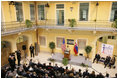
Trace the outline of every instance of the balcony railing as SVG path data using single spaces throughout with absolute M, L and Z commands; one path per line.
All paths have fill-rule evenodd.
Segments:
M 26 27 L 25 22 L 2 22 L 1 25 L 1 29 L 2 35 L 3 35 L 10 32 L 19 32 L 25 30 L 29 30 L 39 28 L 55 29 L 66 29 L 81 30 L 86 30 L 95 31 L 93 30 L 100 31 L 116 31 L 116 29 L 111 27 L 111 25 L 112 23 L 108 21 L 95 21 L 97 22 L 93 21 L 77 21 L 76 19 L 76 24 L 72 29 L 69 24 L 70 24 L 68 20 L 69 19 L 67 19 L 63 21 L 59 20 L 61 21 L 58 21 L 54 19 L 48 19 L 46 20 L 42 20 L 38 21 L 38 25 L 37 27 L 34 21 L 33 23 L 33 27 L 29 28 Z
M 100 27 L 104 27 L 111 28 L 111 25 L 112 23 L 108 21 L 95 21 L 97 22 L 93 21 L 80 21 L 76 20 L 76 24 L 75 27 L 94 27 L 92 28 Z M 40 20 L 38 23 L 39 25 L 44 26 L 64 26 L 69 27 L 69 23 L 68 19 L 66 19 L 63 21 L 59 20 L 61 21 L 58 21 L 54 19 L 48 19 L 46 20 Z
M 20 32 L 27 30 L 37 29 L 36 28 L 35 23 L 33 23 L 33 27 L 29 28 L 27 28 L 27 25 L 26 27 L 25 22 L 17 22 L 13 21 L 15 22 L 2 22 L 1 25 L 1 32 L 2 36 L 9 34 L 12 34 Z

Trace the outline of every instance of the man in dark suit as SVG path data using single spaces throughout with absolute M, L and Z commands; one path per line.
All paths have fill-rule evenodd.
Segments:
M 100 59 L 100 55 L 98 53 L 97 58 L 97 64 Z
M 106 66 L 110 63 L 111 57 L 109 56 L 107 56 L 105 61 L 104 64 L 105 65 L 104 68 L 106 68 Z
M 34 58 L 34 47 L 31 43 L 30 50 L 31 56 L 32 58 L 32 54 Z
M 111 57 L 113 58 L 111 59 L 109 64 L 109 68 L 111 68 L 111 65 L 112 67 L 115 63 L 115 59 L 116 61 L 115 57 Z
M 96 54 L 94 59 L 93 62 L 94 64 L 95 60 L 97 60 L 97 64 L 100 58 L 100 55 L 98 54 Z
M 8 59 L 9 63 L 9 64 L 11 68 L 11 52 Z
M 10 62 L 12 71 L 14 71 L 15 65 L 15 60 L 16 62 L 15 56 L 11 56 L 10 58 Z
M 21 56 L 21 51 L 19 50 L 17 51 L 16 51 L 18 62 L 18 66 L 20 66 Z
M 89 73 L 87 69 L 84 73 L 83 71 L 83 78 L 87 77 L 85 76 L 89 77 Z

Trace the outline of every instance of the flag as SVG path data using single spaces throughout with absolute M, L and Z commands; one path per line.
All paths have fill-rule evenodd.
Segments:
M 66 50 L 65 39 L 63 37 L 63 43 L 61 47 L 63 52 Z
M 78 53 L 78 47 L 76 42 L 74 46 L 74 51 L 77 56 Z

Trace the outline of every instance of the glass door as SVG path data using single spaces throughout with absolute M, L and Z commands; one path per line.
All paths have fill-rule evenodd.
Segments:
M 64 25 L 64 10 L 57 10 L 57 25 Z

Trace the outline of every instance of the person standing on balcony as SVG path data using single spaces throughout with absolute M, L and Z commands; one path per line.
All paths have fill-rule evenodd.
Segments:
M 32 58 L 32 54 L 34 58 L 34 47 L 31 43 L 30 49 L 30 53 Z

